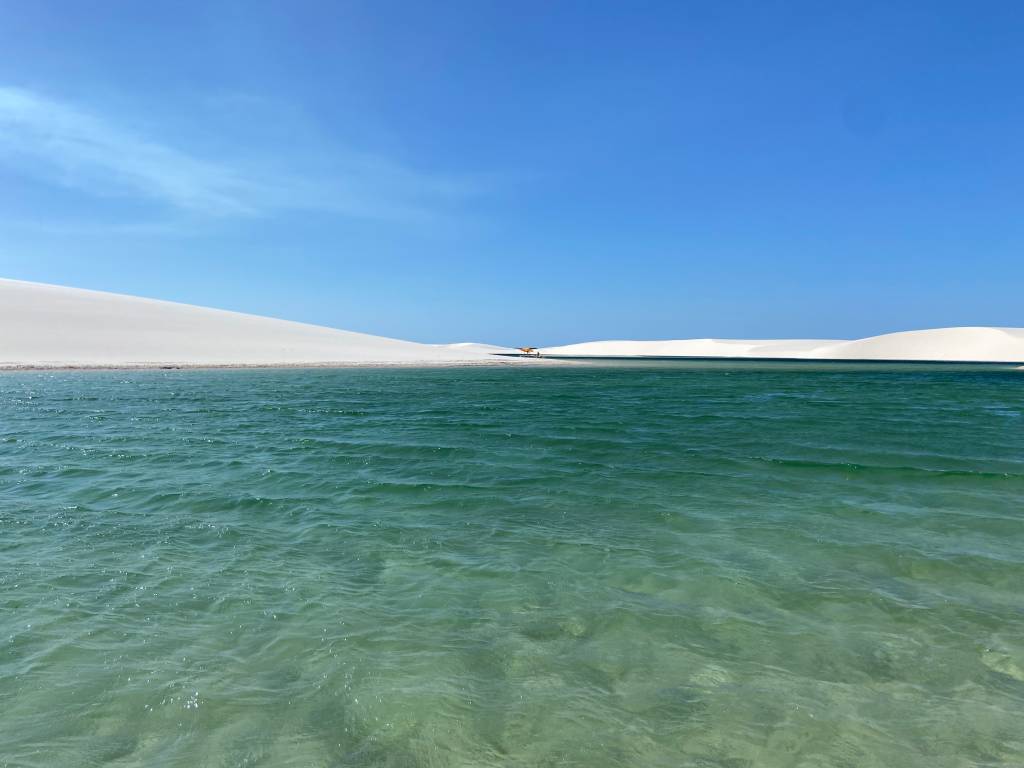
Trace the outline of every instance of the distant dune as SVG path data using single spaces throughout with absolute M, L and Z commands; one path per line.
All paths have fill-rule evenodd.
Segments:
M 373 363 L 435 364 L 509 360 L 490 354 L 504 348 L 478 344 L 430 345 L 239 313 L 109 293 L 0 279 L 0 368 L 25 368 L 203 366 L 318 365 Z
M 632 357 L 639 356 L 772 358 L 825 360 L 983 362 L 1024 363 L 1024 328 L 957 327 L 894 333 L 851 341 L 833 340 L 731 340 L 709 339 L 656 341 L 599 341 L 540 349 L 543 355 L 574 357 Z

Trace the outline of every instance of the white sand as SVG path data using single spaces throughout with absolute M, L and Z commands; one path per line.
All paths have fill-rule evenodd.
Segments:
M 942 361 L 955 362 L 1024 362 L 1024 328 L 963 327 L 901 332 L 851 341 L 833 340 L 731 340 L 707 339 L 656 341 L 610 341 L 590 342 L 540 349 L 544 355 L 612 357 L 650 356 L 769 358 L 840 360 Z
M 144 367 L 167 366 L 282 366 L 370 364 L 453 364 L 528 361 L 499 355 L 513 350 L 491 345 L 465 342 L 446 345 L 422 344 L 275 319 L 130 296 L 26 282 L 0 279 L 0 368 Z M 967 327 L 902 332 L 853 341 L 823 340 L 739 340 L 601 341 L 540 349 L 544 355 L 592 357 L 664 356 L 846 360 L 895 360 L 1024 363 L 1024 328 Z
M 0 279 L 0 368 L 145 367 L 168 365 L 199 366 L 315 365 L 392 363 L 411 364 L 447 364 L 510 361 L 490 354 L 505 349 L 481 344 L 429 345 L 232 312 L 109 293 Z

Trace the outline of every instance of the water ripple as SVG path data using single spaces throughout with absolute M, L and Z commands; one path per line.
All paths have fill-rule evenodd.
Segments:
M 1024 765 L 1024 596 L 1024 429 L 1024 380 L 1012 373 L 919 371 L 898 373 L 579 366 L 565 369 L 331 370 L 11 374 L 0 382 L 0 766 L 673 766 L 900 766 L 938 768 Z

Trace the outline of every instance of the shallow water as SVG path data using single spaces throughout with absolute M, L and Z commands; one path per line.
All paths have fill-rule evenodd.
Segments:
M 0 375 L 0 766 L 436 766 L 951 767 L 1024 765 L 1024 374 L 997 372 L 582 367 L 20 374 Z

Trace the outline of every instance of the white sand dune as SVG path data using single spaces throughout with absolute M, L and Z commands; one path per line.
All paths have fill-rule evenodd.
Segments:
M 1024 328 L 961 327 L 892 333 L 853 341 L 842 342 L 814 350 L 814 357 L 825 359 L 875 360 L 881 359 L 954 361 L 989 362 L 1024 362 Z
M 148 367 L 165 366 L 280 366 L 368 364 L 456 364 L 526 360 L 499 356 L 515 350 L 481 343 L 424 344 L 239 313 L 116 294 L 19 281 L 0 279 L 0 368 Z M 965 327 L 903 332 L 856 340 L 736 340 L 704 339 L 657 341 L 600 341 L 540 349 L 543 355 L 565 357 L 632 357 L 639 356 L 815 359 L 820 360 L 883 360 L 1024 363 L 1024 328 Z
M 422 344 L 275 319 L 144 298 L 26 282 L 0 279 L 0 368 L 24 368 L 198 366 L 318 365 L 374 363 L 437 364 L 510 360 L 492 355 L 504 348 L 472 343 L 449 345 Z
M 574 357 L 631 357 L 635 356 L 769 358 L 824 360 L 983 362 L 1024 363 L 1024 328 L 958 327 L 893 333 L 853 341 L 831 340 L 734 340 L 704 339 L 657 341 L 608 341 L 590 342 L 540 349 L 543 355 Z

